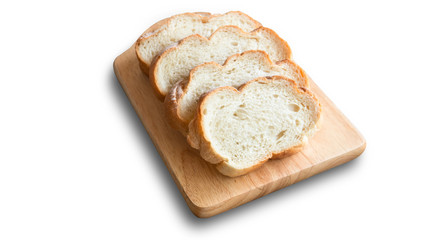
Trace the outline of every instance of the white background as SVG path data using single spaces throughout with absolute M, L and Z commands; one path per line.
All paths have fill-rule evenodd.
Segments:
M 146 239 L 171 237 L 179 239 L 247 239 L 371 239 L 426 239 L 427 211 L 426 141 L 427 83 L 427 9 L 422 1 L 276 1 L 184 1 L 123 1 L 7 1 L 0 4 L 0 226 L 0 239 Z M 156 21 L 174 14 L 191 11 L 225 12 L 230 10 L 241 10 L 275 31 L 290 44 L 295 59 L 363 134 L 367 141 L 367 149 L 361 157 L 344 165 L 209 219 L 199 219 L 191 213 L 113 74 L 112 64 L 114 59 L 131 45 L 143 31 Z

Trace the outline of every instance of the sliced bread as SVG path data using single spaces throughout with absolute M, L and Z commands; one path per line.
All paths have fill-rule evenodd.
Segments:
M 251 31 L 262 26 L 261 24 L 242 12 L 237 11 L 233 11 L 223 14 L 197 13 L 187 13 L 176 15 L 158 22 L 145 31 L 137 41 L 136 44 L 136 51 L 140 64 L 141 68 L 145 74 L 148 74 L 150 65 L 155 56 L 168 46 L 192 34 L 198 34 L 202 36 L 209 37 L 215 30 L 221 26 L 230 25 L 237 25 L 245 31 Z
M 217 29 L 208 39 L 199 35 L 192 35 L 183 39 L 175 46 L 169 47 L 154 60 L 150 69 L 150 79 L 155 90 L 162 100 L 166 95 L 177 82 L 188 78 L 191 69 L 202 63 L 213 61 L 222 64 L 229 56 L 249 50 L 262 50 L 266 51 L 274 62 L 291 58 L 291 51 L 287 43 L 282 39 L 273 31 L 267 28 L 261 27 L 249 33 L 235 26 L 224 26 Z
M 237 88 L 248 81 L 258 77 L 262 77 L 278 75 L 284 76 L 295 81 L 300 87 L 308 87 L 308 79 L 305 73 L 300 67 L 290 60 L 285 60 L 275 63 L 272 62 L 266 52 L 259 50 L 250 50 L 243 53 L 234 55 L 228 58 L 222 66 L 214 62 L 205 63 L 198 66 L 191 70 L 188 81 L 182 81 L 175 85 L 169 93 L 165 100 L 167 116 L 172 126 L 177 129 L 185 135 L 188 129 L 188 125 L 195 115 L 198 101 L 201 95 L 216 88 L 226 86 L 231 86 Z
M 319 102 L 309 91 L 302 87 L 298 87 L 295 82 L 281 76 L 275 76 L 271 78 L 262 77 L 252 80 L 241 86 L 238 90 L 229 86 L 217 88 L 207 94 L 200 100 L 197 110 L 196 118 L 191 121 L 187 138 L 190 145 L 199 150 L 202 157 L 207 161 L 214 164 L 221 173 L 228 176 L 238 176 L 246 173 L 260 166 L 269 159 L 282 157 L 299 151 L 310 136 L 314 134 L 321 110 Z

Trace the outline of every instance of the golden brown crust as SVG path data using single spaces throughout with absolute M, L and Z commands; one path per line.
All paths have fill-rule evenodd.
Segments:
M 244 13 L 239 11 L 231 11 L 224 14 L 212 14 L 208 12 L 202 12 L 186 13 L 175 15 L 171 17 L 163 19 L 149 27 L 137 40 L 135 45 L 135 49 L 139 63 L 140 67 L 144 74 L 148 75 L 149 73 L 150 64 L 143 59 L 138 50 L 142 42 L 146 41 L 153 37 L 158 35 L 161 28 L 166 26 L 170 24 L 171 19 L 177 17 L 185 15 L 190 16 L 200 17 L 203 23 L 210 21 L 210 19 L 224 15 L 236 13 L 244 16 L 249 19 L 253 22 L 255 26 L 259 27 L 263 26 L 260 23 Z
M 301 86 L 309 89 L 310 88 L 309 83 L 309 78 L 305 71 L 298 65 L 293 61 L 289 59 L 285 59 L 277 62 L 276 65 L 288 64 L 293 66 L 294 70 L 296 70 L 297 74 L 301 76 L 300 80 L 303 82 L 299 83 L 297 83 Z
M 261 77 L 247 82 L 238 89 L 229 86 L 218 88 L 204 95 L 200 100 L 197 110 L 196 117 L 190 122 L 187 140 L 190 145 L 195 148 L 200 150 L 201 156 L 207 161 L 211 163 L 216 164 L 216 168 L 224 175 L 233 177 L 245 174 L 257 168 L 270 159 L 282 158 L 299 152 L 305 144 L 306 140 L 305 140 L 300 144 L 278 152 L 273 152 L 268 156 L 267 156 L 256 164 L 244 169 L 235 169 L 227 163 L 227 159 L 225 159 L 216 152 L 211 146 L 211 144 L 204 131 L 203 126 L 203 115 L 202 113 L 205 108 L 205 102 L 218 91 L 222 91 L 225 89 L 229 89 L 239 94 L 245 90 L 251 83 L 257 81 L 262 82 L 266 82 L 278 80 L 289 81 L 297 93 L 303 93 L 308 95 L 317 103 L 319 111 L 316 119 L 320 118 L 321 107 L 319 102 L 312 92 L 303 87 L 298 87 L 295 81 L 286 78 L 282 76 L 274 76 L 272 77 Z
M 200 124 L 197 124 L 197 118 L 194 118 L 189 124 L 189 128 L 188 133 L 186 137 L 188 144 L 195 149 L 200 149 L 200 134 L 201 134 L 199 130 Z
M 149 77 L 155 92 L 159 99 L 163 101 L 167 93 L 163 93 L 159 88 L 157 83 L 158 79 L 157 74 L 159 62 L 160 62 L 167 56 L 169 52 L 174 51 L 187 42 L 193 39 L 197 39 L 204 42 L 209 42 L 215 35 L 219 31 L 224 31 L 221 29 L 228 28 L 233 28 L 243 34 L 247 35 L 248 37 L 255 36 L 260 32 L 263 31 L 267 32 L 280 42 L 280 44 L 286 52 L 282 60 L 290 59 L 292 55 L 291 50 L 287 42 L 284 40 L 276 33 L 272 30 L 268 28 L 262 27 L 256 29 L 250 32 L 246 32 L 237 26 L 233 26 L 229 25 L 230 26 L 224 26 L 219 28 L 208 38 L 202 36 L 197 34 L 189 36 L 181 40 L 175 45 L 171 46 L 166 49 L 156 57 L 153 61 L 149 70 Z
M 244 169 L 238 169 L 234 168 L 228 164 L 224 161 L 215 165 L 216 169 L 222 174 L 229 177 L 235 177 L 243 175 L 255 170 L 262 166 L 264 163 L 268 161 L 268 158 L 265 159 L 261 161 L 256 164 Z
M 223 65 L 221 65 L 215 62 L 211 62 L 203 63 L 197 66 L 190 71 L 189 77 L 188 81 L 182 81 L 176 85 L 172 89 L 168 94 L 165 99 L 167 116 L 169 122 L 171 126 L 181 132 L 182 134 L 187 135 L 189 121 L 181 117 L 182 115 L 179 106 L 183 96 L 188 93 L 188 88 L 191 83 L 193 79 L 194 74 L 201 68 L 205 67 L 208 65 L 212 65 L 220 71 L 233 61 L 235 59 L 241 56 L 254 53 L 261 52 L 264 59 L 270 65 L 278 65 L 278 66 L 287 64 L 292 66 L 297 73 L 300 76 L 298 84 L 304 87 L 309 87 L 309 82 L 308 77 L 304 70 L 290 59 L 286 59 L 278 62 L 276 64 L 271 60 L 269 56 L 265 51 L 261 50 L 249 50 L 242 53 L 238 53 L 231 56 L 227 58 Z

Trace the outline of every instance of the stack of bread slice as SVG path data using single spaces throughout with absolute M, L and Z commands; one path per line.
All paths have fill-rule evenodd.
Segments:
M 136 42 L 136 51 L 142 71 L 147 75 L 159 100 L 164 102 L 167 117 L 171 126 L 180 131 L 192 147 L 198 149 L 202 158 L 215 166 L 223 174 L 229 176 L 238 176 L 248 173 L 272 158 L 281 158 L 299 151 L 315 132 L 320 118 L 321 108 L 319 102 L 309 88 L 308 78 L 305 72 L 291 60 L 291 51 L 289 45 L 272 30 L 264 27 L 246 14 L 236 11 L 223 14 L 191 13 L 176 15 L 158 22 L 148 29 Z

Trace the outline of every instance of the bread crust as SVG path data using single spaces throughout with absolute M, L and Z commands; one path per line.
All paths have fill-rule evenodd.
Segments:
M 218 153 L 215 150 L 212 146 L 210 141 L 207 137 L 203 128 L 203 123 L 204 119 L 202 114 L 205 107 L 205 102 L 217 92 L 228 89 L 239 94 L 244 91 L 247 86 L 256 81 L 261 81 L 266 82 L 280 80 L 291 82 L 291 84 L 296 92 L 309 95 L 314 101 L 317 104 L 318 110 L 316 119 L 319 120 L 321 113 L 321 106 L 314 94 L 304 87 L 298 87 L 295 81 L 281 76 L 275 76 L 271 77 L 262 77 L 251 80 L 244 84 L 238 89 L 228 86 L 218 88 L 204 95 L 200 100 L 197 110 L 196 116 L 190 123 L 187 138 L 187 142 L 194 148 L 199 149 L 202 158 L 211 163 L 216 165 L 216 168 L 224 175 L 232 177 L 243 175 L 261 166 L 270 159 L 281 158 L 294 154 L 300 151 L 308 140 L 304 139 L 301 144 L 276 152 L 272 152 L 267 156 L 256 164 L 244 169 L 237 169 L 227 164 L 228 160 L 224 158 Z
M 168 94 L 165 99 L 165 104 L 167 115 L 166 113 L 167 119 L 171 126 L 179 131 L 184 135 L 187 135 L 189 121 L 183 118 L 179 106 L 183 97 L 183 96 L 187 94 L 189 86 L 193 80 L 194 74 L 201 68 L 203 68 L 209 65 L 213 66 L 220 71 L 224 68 L 234 60 L 241 56 L 254 53 L 263 53 L 262 56 L 267 63 L 271 66 L 276 65 L 280 66 L 283 65 L 288 64 L 293 66 L 302 81 L 297 84 L 302 87 L 309 88 L 309 82 L 308 77 L 304 70 L 290 59 L 279 61 L 275 64 L 270 58 L 266 52 L 262 50 L 249 50 L 242 53 L 235 54 L 227 58 L 223 65 L 213 62 L 202 63 L 191 70 L 187 81 L 182 81 L 176 84 Z
M 171 90 L 164 100 L 164 104 L 166 113 L 166 118 L 169 124 L 175 129 L 185 136 L 187 135 L 189 122 L 187 122 L 182 118 L 181 117 L 179 109 L 179 105 L 183 95 L 186 88 L 187 83 L 185 81 L 181 81 L 176 84 Z
M 168 52 L 176 51 L 179 47 L 187 42 L 193 41 L 194 38 L 200 41 L 208 42 L 214 37 L 217 32 L 222 31 L 227 28 L 233 28 L 242 34 L 247 36 L 249 38 L 255 36 L 260 32 L 264 31 L 273 36 L 273 38 L 278 40 L 285 50 L 286 54 L 281 61 L 292 58 L 292 53 L 290 48 L 287 42 L 281 38 L 277 33 L 270 29 L 264 27 L 260 27 L 250 32 L 245 32 L 240 27 L 234 26 L 229 25 L 227 26 L 223 26 L 219 28 L 208 38 L 202 36 L 197 34 L 191 35 L 181 40 L 175 45 L 173 45 L 167 48 L 161 53 L 155 57 L 149 69 L 149 78 L 155 92 L 158 97 L 162 102 L 167 94 L 168 93 L 163 93 L 158 86 L 158 77 L 157 71 L 159 67 L 159 63 L 170 53 Z
M 306 72 L 298 65 L 293 61 L 290 59 L 286 59 L 284 60 L 283 60 L 276 62 L 276 65 L 280 65 L 279 66 L 287 64 L 292 65 L 293 67 L 296 71 L 298 75 L 300 75 L 302 82 L 298 83 L 297 84 L 302 87 L 309 89 L 310 89 L 309 78 Z
M 136 53 L 139 63 L 140 67 L 144 74 L 148 75 L 149 73 L 150 63 L 145 60 L 140 54 L 138 50 L 140 45 L 154 37 L 160 34 L 160 32 L 167 28 L 167 27 L 171 22 L 173 18 L 184 16 L 192 16 L 198 18 L 200 18 L 203 23 L 208 22 L 212 19 L 217 17 L 222 16 L 229 14 L 236 14 L 244 16 L 253 22 L 256 27 L 260 27 L 263 25 L 246 14 L 242 12 L 238 11 L 230 11 L 224 14 L 212 14 L 208 12 L 202 12 L 184 13 L 172 16 L 161 20 L 151 26 L 145 31 L 143 33 L 137 40 L 135 45 L 135 49 Z

